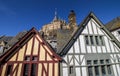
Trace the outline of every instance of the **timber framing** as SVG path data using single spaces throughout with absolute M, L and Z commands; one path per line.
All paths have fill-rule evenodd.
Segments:
M 24 76 L 26 74 L 29 76 L 31 76 L 33 74 L 37 76 L 41 75 L 42 76 L 59 76 L 59 65 L 60 67 L 59 63 L 62 59 L 55 53 L 53 48 L 51 48 L 51 46 L 42 38 L 37 30 L 34 27 L 26 33 L 20 40 L 13 45 L 10 49 L 0 56 L 0 76 L 4 75 L 7 76 L 5 75 L 15 76 L 13 75 L 18 76 Z M 29 68 L 30 71 L 27 71 L 24 69 Z M 10 72 L 8 71 L 7 73 L 7 70 L 11 70 Z M 40 74 L 37 73 L 40 72 Z M 34 71 L 33 69 L 34 67 Z M 9 67 L 11 68 L 8 68 Z M 50 74 L 52 75 L 49 75 Z
M 69 50 L 72 45 L 73 45 L 77 38 L 82 32 L 86 26 L 86 25 L 91 18 L 92 18 L 100 25 L 100 29 L 104 30 L 105 32 L 117 46 L 120 48 L 120 42 L 114 37 L 115 36 L 111 34 L 110 31 L 107 30 L 107 29 L 101 21 L 97 18 L 93 12 L 90 12 L 88 16 L 83 20 L 83 23 L 82 21 L 80 25 L 79 23 L 79 27 L 69 41 L 64 47 L 62 47 L 64 48 L 57 53 L 61 56 L 65 56 Z

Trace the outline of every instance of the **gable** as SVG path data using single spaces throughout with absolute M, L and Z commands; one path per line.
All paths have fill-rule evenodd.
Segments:
M 112 53 L 116 52 L 120 52 L 120 50 L 111 39 L 105 32 L 97 22 L 92 18 L 91 18 L 86 25 L 84 29 L 81 34 L 80 34 L 75 42 L 71 48 L 71 50 L 74 46 L 74 52 L 76 53 L 80 52 L 79 53 L 81 52 L 82 53 L 111 53 L 112 51 Z M 101 43 L 99 39 L 99 37 L 102 37 L 103 43 L 103 45 L 97 45 L 96 42 L 96 38 L 94 37 L 98 37 L 97 40 L 98 38 L 98 43 Z M 85 36 L 88 36 L 88 40 L 90 41 L 87 41 L 91 44 L 86 44 L 86 41 Z M 92 38 L 93 43 L 91 43 L 91 38 L 89 37 L 93 37 Z M 67 53 L 72 53 L 73 50 L 72 50 Z M 82 47 L 79 47 L 80 46 Z M 81 48 L 83 49 L 80 49 Z
M 116 39 L 104 26 L 94 15 L 93 13 L 90 13 L 87 17 L 81 24 L 76 32 L 66 46 L 65 46 L 60 54 L 63 55 L 68 54 L 66 53 L 78 53 L 76 52 L 83 53 L 107 53 L 120 52 L 120 45 L 118 41 Z M 88 36 L 89 41 L 87 41 L 91 44 L 91 39 L 90 41 L 91 37 L 93 39 L 93 43 L 95 43 L 91 45 L 86 45 L 85 35 L 86 36 Z M 96 41 L 97 37 L 98 37 L 100 45 L 96 44 L 97 43 Z M 102 42 L 100 41 L 100 37 L 102 40 Z M 102 46 L 101 44 L 103 42 Z M 68 51 L 69 49 L 69 52 Z
M 59 55 L 58 57 L 57 54 L 54 53 L 53 49 L 50 48 L 45 41 L 41 38 L 39 34 L 35 29 L 31 29 L 22 39 L 21 37 L 21 41 L 20 39 L 9 51 L 8 49 L 8 54 L 6 51 L 6 55 L 5 53 L 1 58 L 1 60 L 5 60 L 3 59 L 6 58 L 5 61 L 24 61 L 24 60 L 26 56 L 31 56 L 29 57 L 33 56 L 38 57 L 39 61 L 59 61 L 60 59 Z M 22 42 L 19 44 L 17 43 Z M 15 48 L 15 49 L 12 48 L 16 47 Z

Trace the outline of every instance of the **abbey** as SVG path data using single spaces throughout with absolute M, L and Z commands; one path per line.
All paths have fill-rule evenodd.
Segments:
M 97 18 L 93 12 L 90 12 L 86 18 L 78 25 L 77 26 L 76 19 L 76 15 L 74 11 L 72 10 L 68 16 L 69 23 L 68 21 L 68 23 L 63 20 L 59 19 L 57 15 L 57 12 L 55 12 L 55 16 L 51 23 L 49 23 L 43 26 L 41 30 L 38 31 L 34 28 L 28 31 L 25 31 L 21 32 L 13 38 L 11 37 L 4 36 L 0 37 L 0 45 L 6 47 L 2 51 L 0 55 L 0 76 L 120 76 L 120 43 L 118 38 L 113 35 L 110 31 L 110 26 L 114 26 L 111 22 L 105 25 Z M 118 29 L 113 29 L 118 31 L 119 27 L 116 28 Z M 8 40 L 5 39 L 7 38 Z
M 55 16 L 51 22 L 45 25 L 43 25 L 42 30 L 41 28 L 40 32 L 46 41 L 50 44 L 51 44 L 51 45 L 56 51 L 61 50 L 61 49 L 64 45 L 64 44 L 68 42 L 68 40 L 72 37 L 73 33 L 77 30 L 78 27 L 76 21 L 76 15 L 74 11 L 72 10 L 71 10 L 68 16 L 68 22 L 69 20 L 68 24 L 65 20 L 60 19 L 57 15 L 57 13 L 55 10 Z

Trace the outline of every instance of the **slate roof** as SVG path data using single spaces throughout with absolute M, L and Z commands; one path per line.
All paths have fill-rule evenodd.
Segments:
M 107 23 L 105 27 L 110 31 L 111 31 L 111 32 L 115 30 L 120 29 L 120 17 L 118 17 L 116 18 L 111 21 Z
M 6 35 L 0 37 L 0 42 L 3 41 L 6 43 L 7 43 L 14 37 L 12 36 L 4 36 Z
M 28 31 L 22 31 L 24 32 L 20 32 L 8 42 L 6 46 L 12 46 L 22 38 L 27 32 Z
M 113 40 L 116 45 L 120 48 L 120 44 L 116 38 L 110 33 L 111 32 L 107 30 L 107 29 L 101 21 L 97 18 L 93 12 L 90 12 L 88 16 L 83 20 L 84 21 L 80 23 L 82 24 L 80 24 L 78 29 L 77 30 L 71 38 L 69 42 L 65 45 L 63 49 L 58 52 L 59 55 L 61 56 L 65 56 L 74 43 L 79 36 L 81 34 L 89 20 L 92 18 L 99 24 L 101 29 L 103 29 L 106 33 L 106 35 L 107 33 L 109 37 Z

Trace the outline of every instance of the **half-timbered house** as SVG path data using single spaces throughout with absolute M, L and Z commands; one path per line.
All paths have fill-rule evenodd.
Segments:
M 31 30 L 26 33 L 23 37 L 19 39 L 19 41 L 14 44 L 11 48 L 0 56 L 0 76 L 59 76 L 59 61 L 62 59 L 55 53 L 54 52 L 54 51 L 42 38 L 39 34 L 39 32 L 34 28 L 31 29 Z
M 78 30 L 76 32 L 71 39 L 61 51 L 59 51 L 59 53 L 63 59 L 60 69 L 61 69 L 61 76 L 120 76 L 120 44 L 116 38 L 109 32 L 95 15 L 91 12 L 83 21 L 79 26 Z

